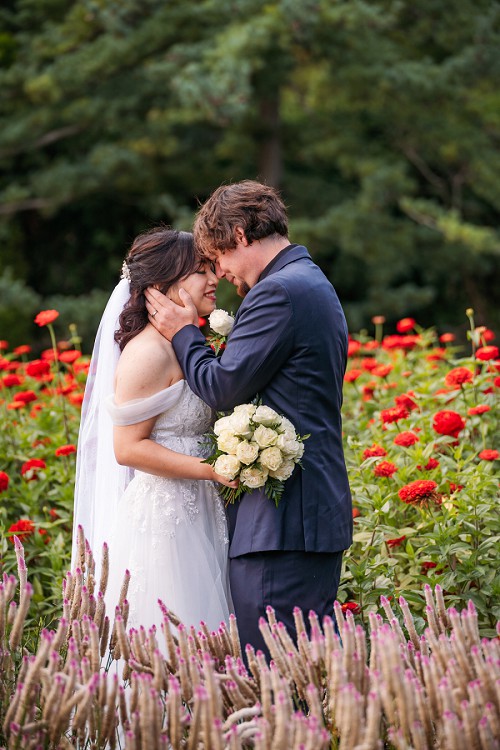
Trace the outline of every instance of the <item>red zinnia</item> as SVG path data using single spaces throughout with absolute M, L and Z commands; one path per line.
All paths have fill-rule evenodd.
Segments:
M 348 611 L 352 612 L 352 614 L 357 614 L 361 611 L 361 607 L 358 603 L 351 601 L 350 601 L 343 603 L 341 606 L 342 612 L 345 613 Z
M 430 561 L 426 561 L 421 564 L 421 572 L 425 574 L 427 570 L 433 569 L 437 567 L 437 563 L 435 562 Z
M 8 474 L 2 471 L 0 471 L 0 492 L 6 491 L 8 488 L 9 482 L 9 478 Z
M 399 406 L 403 407 L 410 411 L 418 409 L 417 403 L 413 400 L 412 396 L 414 395 L 412 391 L 408 393 L 405 393 L 395 396 L 395 403 Z
M 55 310 L 45 310 L 38 313 L 34 320 L 35 323 L 41 327 L 49 324 L 55 321 L 59 317 L 59 313 Z
M 82 356 L 80 351 L 76 350 L 67 350 L 59 354 L 59 361 L 70 364 L 75 362 L 78 358 Z
M 381 410 L 380 415 L 382 422 L 387 423 L 397 422 L 401 419 L 408 417 L 408 410 L 403 406 L 398 406 L 390 408 L 383 410 Z
M 361 364 L 362 368 L 367 371 L 370 371 L 379 366 L 379 364 L 376 358 L 372 357 L 366 357 L 362 359 Z
M 7 341 L 5 340 L 0 340 L 0 351 L 5 350 L 9 349 L 9 345 Z
M 379 477 L 392 477 L 392 475 L 398 471 L 398 467 L 394 463 L 386 461 L 379 462 L 374 468 L 374 474 Z
M 442 343 L 450 343 L 454 341 L 456 336 L 452 333 L 444 333 L 439 337 L 439 341 Z
M 353 382 L 360 377 L 363 373 L 363 371 L 359 369 L 353 369 L 355 368 L 348 370 L 345 372 L 344 378 L 345 382 Z
M 352 510 L 352 518 L 354 519 L 362 515 L 360 511 L 357 507 L 353 507 Z
M 455 386 L 459 386 L 465 383 L 473 381 L 473 374 L 468 368 L 462 367 L 458 367 L 453 369 L 447 373 L 444 379 L 446 385 L 451 387 Z
M 433 418 L 433 428 L 438 434 L 451 436 L 456 438 L 460 432 L 465 426 L 465 420 L 457 412 L 450 410 L 444 410 L 436 413 Z
M 2 382 L 3 386 L 8 388 L 18 386 L 16 385 L 21 385 L 23 381 L 21 377 L 15 374 L 11 374 L 3 377 Z
M 413 445 L 420 440 L 414 432 L 410 431 L 406 431 L 398 434 L 394 439 L 394 444 L 405 447 L 408 447 Z
M 55 451 L 55 455 L 58 456 L 66 456 L 76 452 L 76 447 L 72 444 L 67 444 L 69 445 L 65 445 L 58 447 Z
M 491 407 L 489 405 L 485 404 L 481 404 L 477 406 L 469 408 L 468 413 L 468 414 L 472 416 L 475 415 L 480 415 L 489 411 L 490 411 Z
M 348 357 L 352 356 L 358 352 L 361 348 L 361 344 L 359 341 L 351 340 L 348 343 Z
M 438 467 L 440 462 L 436 459 L 431 457 L 423 468 L 428 471 L 432 470 Z M 417 469 L 421 470 L 422 469 L 421 465 L 417 466 Z
M 400 546 L 406 539 L 407 537 L 404 535 L 398 538 L 390 539 L 386 540 L 386 543 L 389 548 L 392 548 Z
M 21 473 L 27 481 L 33 480 L 38 478 L 38 474 L 36 469 L 46 469 L 46 464 L 43 460 L 34 458 L 36 459 L 31 459 L 24 463 L 21 469 Z
M 363 460 L 371 457 L 382 457 L 387 455 L 387 451 L 381 446 L 375 443 L 369 448 L 366 448 L 363 453 Z
M 387 376 L 393 369 L 393 365 L 389 364 L 381 364 L 372 369 L 372 375 L 383 378 Z
M 478 455 L 479 458 L 483 460 L 489 461 L 493 461 L 499 458 L 500 454 L 498 450 L 490 449 L 483 449 Z
M 416 321 L 412 318 L 407 317 L 402 319 L 397 322 L 396 326 L 396 330 L 400 333 L 407 333 L 414 329 Z
M 28 345 L 20 345 L 13 350 L 16 354 L 20 355 L 27 354 L 31 352 L 31 347 Z
M 37 400 L 37 395 L 33 391 L 29 390 L 23 392 L 19 392 L 15 394 L 15 400 L 20 401 L 26 404 Z
M 8 528 L 8 533 L 15 535 L 20 539 L 25 538 L 30 536 L 34 533 L 35 525 L 33 521 L 29 519 L 22 519 L 17 522 L 11 525 L 9 529 Z
M 437 483 L 431 480 L 416 480 L 400 488 L 398 495 L 402 501 L 408 504 L 416 504 L 430 500 L 437 501 L 437 495 L 436 493 Z
M 50 363 L 46 361 L 42 360 L 33 360 L 26 365 L 26 373 L 30 376 L 35 377 L 44 375 L 50 372 Z
M 475 355 L 478 360 L 487 361 L 497 359 L 499 356 L 499 347 L 491 345 L 478 348 Z

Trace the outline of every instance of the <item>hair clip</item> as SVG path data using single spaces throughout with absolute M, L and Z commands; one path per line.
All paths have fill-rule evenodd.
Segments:
M 130 269 L 126 261 L 124 260 L 122 264 L 121 273 L 120 279 L 126 279 L 130 284 L 131 278 Z

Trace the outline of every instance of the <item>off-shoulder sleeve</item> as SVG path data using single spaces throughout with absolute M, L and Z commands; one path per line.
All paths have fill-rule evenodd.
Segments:
M 105 400 L 105 405 L 108 412 L 114 425 L 121 426 L 136 424 L 156 416 L 173 407 L 178 401 L 186 384 L 186 380 L 181 380 L 168 388 L 158 392 L 146 398 L 132 400 L 119 405 L 117 405 L 114 398 L 114 394 L 110 394 Z

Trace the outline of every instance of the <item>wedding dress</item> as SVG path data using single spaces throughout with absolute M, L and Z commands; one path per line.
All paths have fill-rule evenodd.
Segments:
M 106 596 L 106 609 L 110 614 L 118 601 L 125 570 L 129 569 L 131 576 L 128 594 L 130 612 L 127 627 L 150 627 L 154 624 L 159 628 L 162 619 L 158 598 L 187 625 L 198 626 L 203 619 L 211 630 L 217 629 L 221 621 L 227 621 L 231 607 L 228 580 L 228 536 L 223 504 L 214 483 L 208 481 L 159 477 L 136 470 L 119 502 L 114 527 L 109 530 L 110 571 Z M 112 396 L 107 399 L 106 406 L 114 424 L 129 424 L 142 421 L 158 414 L 150 439 L 178 453 L 202 456 L 200 440 L 212 423 L 212 410 L 192 392 L 185 380 L 180 381 L 148 398 L 139 399 L 117 406 Z

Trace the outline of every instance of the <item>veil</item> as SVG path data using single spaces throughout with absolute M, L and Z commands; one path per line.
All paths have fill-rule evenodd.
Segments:
M 116 286 L 103 313 L 94 344 L 82 408 L 77 451 L 72 552 L 72 570 L 77 566 L 77 529 L 81 524 L 96 561 L 96 580 L 99 581 L 102 546 L 104 541 L 109 543 L 120 499 L 133 476 L 133 469 L 119 465 L 115 458 L 113 446 L 113 425 L 111 417 L 105 406 L 105 400 L 114 390 L 114 376 L 120 353 L 119 345 L 114 341 L 114 334 L 118 327 L 119 316 L 130 296 L 130 287 L 127 279 L 122 279 Z M 109 556 L 112 562 L 112 549 Z

